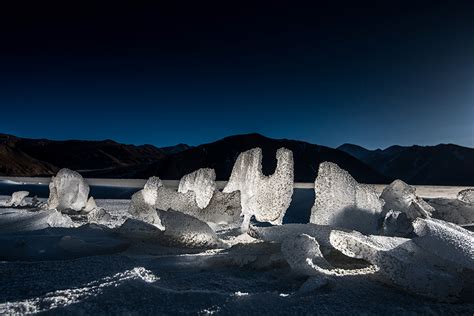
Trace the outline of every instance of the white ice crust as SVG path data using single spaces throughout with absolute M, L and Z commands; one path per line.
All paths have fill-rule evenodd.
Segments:
M 384 189 L 380 197 L 385 201 L 383 209 L 386 213 L 391 210 L 405 213 L 409 219 L 414 219 L 420 217 L 425 218 L 431 216 L 435 209 L 421 198 L 417 196 L 415 187 L 411 186 L 400 180 L 396 180 Z
M 89 190 L 89 186 L 78 172 L 64 168 L 59 171 L 56 176 L 53 176 L 50 185 L 49 183 L 50 195 L 47 204 L 50 209 L 64 210 L 69 209 L 79 211 L 86 207 L 88 199 Z
M 358 183 L 348 172 L 342 169 L 336 164 L 329 162 L 324 162 L 319 165 L 318 175 L 315 181 L 315 202 L 312 208 L 311 213 L 310 222 L 321 225 L 328 225 L 345 228 L 358 230 L 365 233 L 375 233 L 378 229 L 378 222 L 382 212 L 383 201 L 380 200 L 373 186 Z
M 244 217 L 243 229 L 247 228 L 251 217 L 254 215 L 258 221 L 267 222 L 281 226 L 284 215 L 290 204 L 293 191 L 294 171 L 293 154 L 290 150 L 283 148 L 278 149 L 276 154 L 277 162 L 275 173 L 269 176 L 264 176 L 262 172 L 262 151 L 259 147 L 240 153 L 235 163 L 229 180 L 223 192 L 228 193 L 240 190 L 241 196 L 242 213 Z
M 14 192 L 11 197 L 7 202 L 6 200 L 5 206 L 24 206 L 25 204 L 25 199 L 29 194 L 29 192 L 27 191 L 16 191 L 18 192 Z
M 179 184 L 178 192 L 182 193 L 186 193 L 189 191 L 195 192 L 195 199 L 198 207 L 202 209 L 206 207 L 209 203 L 214 194 L 217 187 L 215 182 L 216 176 L 214 169 L 206 168 L 202 168 L 197 170 L 182 177 Z

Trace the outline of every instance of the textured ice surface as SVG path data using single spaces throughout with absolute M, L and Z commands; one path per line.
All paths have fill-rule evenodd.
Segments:
M 208 222 L 219 224 L 236 224 L 240 223 L 241 207 L 240 191 L 228 193 L 224 193 L 218 190 L 216 190 L 209 203 L 204 209 L 200 210 L 193 209 L 194 212 L 190 213 L 189 214 L 194 216 L 203 221 Z
M 252 215 L 254 215 L 258 221 L 267 222 L 278 225 L 281 225 L 284 215 L 290 204 L 293 191 L 294 169 L 293 154 L 290 150 L 283 148 L 278 149 L 276 156 L 277 160 L 277 166 L 274 174 L 265 177 L 262 172 L 262 151 L 259 147 L 240 153 L 235 163 L 229 180 L 223 192 L 228 193 L 240 190 L 241 196 L 242 213 L 244 216 L 243 228 L 247 228 Z
M 428 201 L 431 206 L 435 208 L 435 212 L 433 213 L 433 217 L 439 219 L 450 222 L 460 225 L 465 225 L 474 223 L 474 204 L 468 203 L 458 199 L 435 198 Z
M 332 231 L 330 238 L 331 244 L 344 254 L 351 257 L 363 259 L 377 266 L 384 278 L 381 280 L 394 285 L 413 293 L 436 299 L 449 300 L 454 298 L 459 294 L 463 287 L 463 281 L 458 273 L 450 267 L 445 265 L 445 261 L 429 254 L 419 247 L 409 239 L 395 237 L 373 236 L 366 236 L 356 232 L 352 232 Z
M 409 219 L 414 219 L 418 217 L 426 218 L 431 216 L 434 210 L 430 205 L 421 198 L 417 196 L 415 187 L 411 186 L 400 180 L 396 180 L 384 189 L 380 197 L 385 201 L 383 209 L 386 213 L 391 210 L 405 213 Z
M 142 193 L 145 203 L 149 204 L 150 205 L 155 205 L 157 202 L 158 195 L 158 191 L 163 185 L 161 180 L 157 177 L 150 177 L 147 181 L 143 188 Z
M 301 234 L 284 240 L 281 246 L 282 253 L 293 271 L 298 274 L 308 276 L 312 276 L 324 273 L 323 269 L 331 269 L 331 266 L 324 257 L 315 238 L 305 234 Z
M 0 210 L 0 233 L 6 233 L 24 231 L 37 230 L 50 227 L 72 227 L 74 224 L 69 216 L 61 214 L 61 213 L 55 210 L 40 210 L 32 212 L 27 210 L 23 210 L 15 208 L 4 208 Z
M 333 226 L 357 230 L 366 233 L 372 233 L 376 232 L 378 228 L 378 224 L 382 211 L 383 201 L 380 200 L 375 190 L 372 186 L 364 184 L 360 184 L 346 171 L 342 169 L 336 164 L 329 162 L 324 162 L 319 166 L 318 175 L 315 181 L 315 202 L 311 212 L 310 222 L 316 224 Z
M 170 245 L 174 245 L 188 247 L 197 248 L 215 247 L 222 246 L 222 243 L 219 239 L 214 231 L 204 222 L 192 216 L 183 213 L 170 210 L 167 211 L 157 210 L 158 214 L 165 229 L 163 237 Z
M 190 191 L 194 191 L 197 205 L 202 209 L 206 207 L 209 203 L 217 187 L 215 182 L 216 176 L 214 169 L 207 168 L 203 168 L 195 171 L 182 177 L 179 184 L 178 192 L 183 193 Z
M 468 230 L 464 229 L 457 225 L 443 221 L 434 219 L 417 219 L 414 223 L 414 231 L 419 237 L 413 239 L 413 242 L 425 250 L 454 263 L 470 269 L 474 269 L 474 234 Z
M 52 180 L 49 185 L 50 193 L 49 198 L 47 203 L 49 208 L 52 209 L 63 210 L 70 209 L 79 211 L 86 207 L 89 191 L 89 186 L 79 173 L 65 168 L 59 171 L 56 176 L 52 176 Z
M 382 231 L 384 235 L 389 236 L 397 236 L 402 237 L 407 236 L 413 232 L 413 229 L 411 221 L 404 212 L 389 210 L 386 214 L 383 222 Z
M 157 227 L 161 228 L 163 227 L 154 205 L 148 204 L 145 200 L 145 190 L 142 189 L 132 195 L 129 207 L 129 212 L 132 216 L 136 218 L 147 222 L 157 226 Z M 148 190 L 148 196 L 150 199 L 150 193 Z
M 108 212 L 101 208 L 96 207 L 86 215 L 89 223 L 108 224 L 111 220 L 111 216 Z
M 94 198 L 91 195 L 88 200 L 86 205 L 83 211 L 86 212 L 90 212 L 97 208 L 97 206 Z
M 460 191 L 457 196 L 458 199 L 462 201 L 467 203 L 474 204 L 474 189 L 467 189 Z
M 27 191 L 18 191 L 13 193 L 10 199 L 6 201 L 5 206 L 21 206 L 25 205 L 25 199 L 29 194 L 29 192 Z

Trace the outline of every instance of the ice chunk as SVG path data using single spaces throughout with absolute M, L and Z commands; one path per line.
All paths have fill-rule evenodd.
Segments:
M 108 212 L 101 208 L 100 208 L 95 207 L 92 211 L 90 211 L 87 215 L 88 222 L 92 223 L 105 224 L 110 222 L 112 218 L 111 219 L 111 215 Z
M 153 225 L 140 220 L 129 218 L 116 230 L 121 235 L 126 238 L 143 240 L 156 239 L 160 238 L 163 234 L 162 230 Z
M 53 176 L 49 186 L 50 192 L 49 198 L 47 204 L 50 209 L 56 209 L 60 211 L 70 209 L 79 211 L 86 207 L 89 191 L 89 186 L 79 173 L 65 168 L 59 171 L 56 176 Z
M 83 211 L 86 212 L 90 212 L 97 208 L 97 206 L 94 198 L 91 195 L 88 200 L 86 205 Z
M 379 198 L 375 190 L 372 186 L 364 184 L 359 184 L 356 180 L 352 178 L 348 172 L 342 169 L 336 164 L 329 162 L 324 162 L 319 165 L 318 175 L 315 181 L 315 202 L 312 208 L 311 213 L 310 222 L 321 225 L 327 225 L 352 229 L 367 233 L 373 233 L 377 231 L 378 227 L 378 222 L 381 216 L 383 203 Z
M 397 236 L 402 237 L 410 235 L 413 231 L 412 223 L 408 218 L 406 214 L 399 211 L 389 210 L 385 216 L 382 229 L 384 235 L 389 236 Z
M 434 198 L 436 199 L 429 199 L 428 203 L 437 210 L 433 213 L 433 217 L 439 219 L 450 222 L 460 225 L 465 225 L 474 223 L 474 204 L 468 203 L 458 199 Z
M 203 221 L 208 222 L 219 224 L 235 224 L 240 223 L 241 205 L 240 192 L 236 191 L 231 193 L 223 193 L 218 190 L 216 190 L 209 203 L 204 209 L 200 210 L 193 209 L 193 212 L 183 212 L 193 216 L 194 216 Z
M 147 181 L 143 188 L 142 193 L 145 202 L 149 205 L 154 205 L 157 203 L 158 195 L 158 191 L 163 185 L 161 180 L 157 177 L 150 177 Z
M 331 265 L 326 260 L 321 252 L 319 245 L 315 238 L 305 234 L 301 234 L 291 238 L 285 239 L 281 246 L 282 253 L 293 271 L 300 275 L 311 276 L 322 274 L 316 267 L 323 269 L 332 269 Z
M 274 174 L 270 176 L 264 176 L 262 172 L 262 150 L 259 148 L 255 148 L 240 154 L 235 162 L 230 179 L 223 191 L 225 193 L 240 191 L 241 195 L 242 214 L 244 215 L 243 229 L 247 229 L 252 215 L 259 221 L 280 225 L 287 209 L 290 205 L 293 192 L 294 166 L 293 165 L 293 154 L 290 150 L 283 148 L 278 149 L 276 156 L 277 160 L 277 166 Z
M 454 224 L 434 219 L 418 219 L 414 221 L 414 231 L 419 237 L 413 239 L 413 242 L 425 250 L 454 263 L 474 270 L 474 235 L 473 233 Z
M 179 184 L 178 192 L 183 193 L 190 191 L 194 191 L 197 205 L 202 209 L 206 207 L 209 203 L 215 192 L 217 187 L 215 182 L 216 176 L 214 169 L 207 168 L 203 168 L 195 171 L 182 177 L 182 178 Z
M 409 219 L 414 219 L 418 217 L 426 218 L 431 216 L 434 210 L 430 205 L 421 198 L 417 196 L 415 187 L 411 186 L 400 180 L 396 180 L 384 189 L 380 197 L 385 201 L 383 209 L 386 213 L 391 210 L 405 213 Z
M 463 287 L 463 281 L 457 271 L 451 267 L 446 267 L 445 262 L 441 259 L 429 254 L 419 247 L 409 239 L 395 237 L 373 236 L 365 236 L 357 232 L 352 232 L 332 231 L 330 237 L 330 241 L 333 246 L 344 254 L 351 257 L 363 259 L 377 266 L 380 270 L 381 275 L 383 276 L 382 281 L 402 288 L 410 292 L 432 298 L 445 300 L 449 300 L 458 296 Z
M 467 203 L 474 204 L 474 189 L 473 189 L 469 188 L 471 189 L 466 189 L 459 192 L 457 196 L 458 199 L 462 201 Z
M 219 239 L 214 231 L 204 222 L 192 216 L 171 210 L 165 211 L 161 210 L 157 210 L 158 214 L 165 229 L 163 237 L 170 245 L 175 245 L 196 248 L 220 247 L 224 245 Z
M 25 204 L 24 200 L 29 194 L 29 192 L 27 191 L 16 191 L 18 192 L 14 192 L 11 197 L 7 202 L 6 200 L 5 206 L 24 206 Z
M 152 224 L 162 229 L 163 227 L 160 219 L 156 211 L 155 206 L 150 204 L 146 202 L 144 195 L 148 195 L 148 201 L 150 201 L 150 196 L 154 195 L 147 189 L 147 192 L 143 189 L 132 195 L 129 207 L 129 213 L 134 217 Z

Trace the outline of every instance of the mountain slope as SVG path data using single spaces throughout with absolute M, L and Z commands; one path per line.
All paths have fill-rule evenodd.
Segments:
M 273 173 L 276 166 L 276 160 L 275 155 L 278 148 L 284 147 L 293 151 L 295 166 L 295 182 L 314 182 L 316 177 L 319 164 L 325 161 L 332 161 L 349 171 L 358 181 L 369 183 L 382 183 L 390 181 L 370 167 L 351 156 L 341 151 L 327 147 L 304 142 L 284 139 L 271 139 L 258 134 L 247 134 L 227 137 L 215 142 L 197 146 L 176 154 L 170 155 L 156 162 L 138 169 L 123 168 L 114 171 L 114 175 L 107 171 L 93 174 L 102 178 L 112 176 L 145 178 L 155 174 L 164 179 L 179 179 L 184 175 L 197 169 L 207 167 L 216 169 L 217 180 L 228 180 L 235 161 L 239 153 L 255 147 L 263 148 L 263 171 L 266 175 Z
M 464 185 L 474 185 L 474 149 L 451 144 L 442 144 L 435 146 L 412 146 L 408 147 L 398 146 L 392 146 L 383 150 L 378 149 L 372 151 L 364 148 L 367 152 L 353 149 L 360 146 L 344 144 L 338 148 L 358 158 L 375 169 L 380 173 L 390 178 L 398 178 L 410 184 Z

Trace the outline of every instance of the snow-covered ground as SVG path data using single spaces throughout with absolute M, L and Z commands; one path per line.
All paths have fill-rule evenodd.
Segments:
M 239 230 L 229 228 L 218 231 L 218 236 L 230 245 L 237 245 L 230 249 L 189 249 L 164 247 L 153 242 L 124 240 L 104 227 L 87 225 L 79 228 L 50 228 L 28 232 L 0 234 L 0 254 L 3 258 L 0 264 L 0 314 L 47 312 L 53 314 L 226 314 L 236 315 L 257 314 L 319 314 L 323 315 L 372 314 L 445 314 L 472 315 L 474 311 L 473 295 L 455 303 L 446 303 L 408 294 L 400 289 L 384 285 L 373 274 L 349 275 L 331 280 L 321 287 L 302 286 L 308 278 L 296 276 L 281 257 L 279 245 L 258 241 L 247 235 L 241 235 Z M 285 221 L 307 222 L 309 211 L 314 200 L 314 191 L 301 189 L 296 191 Z M 125 199 L 96 199 L 97 205 L 107 210 L 112 218 L 106 226 L 113 227 L 121 225 L 128 216 L 127 210 L 130 201 Z M 19 222 L 20 214 L 31 216 L 27 210 L 14 209 L 17 220 L 4 220 L 13 209 L 0 209 L 0 230 Z M 360 268 L 360 261 L 348 262 L 345 268 Z M 1 195 L 0 203 L 9 197 Z M 306 208 L 306 214 L 298 214 Z M 10 256 L 18 256 L 14 261 Z M 33 256 L 31 251 L 39 252 Z

